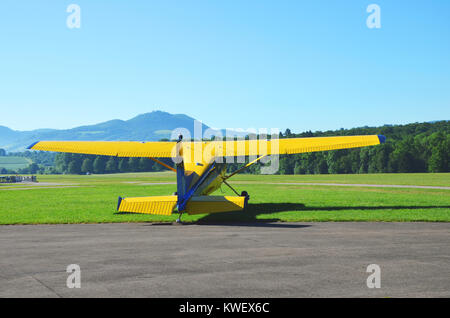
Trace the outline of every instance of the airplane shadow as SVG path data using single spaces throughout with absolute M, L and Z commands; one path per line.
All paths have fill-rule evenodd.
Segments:
M 249 204 L 244 211 L 229 212 L 212 214 L 207 215 L 196 221 L 195 223 L 201 225 L 216 225 L 239 226 L 264 227 L 295 228 L 309 227 L 312 225 L 303 225 L 280 222 L 280 218 L 260 219 L 257 218 L 258 215 L 276 213 L 276 212 L 293 211 L 300 211 L 304 209 L 306 205 L 299 203 L 265 203 L 261 204 Z
M 450 209 L 450 206 L 445 205 L 443 206 L 438 205 L 434 206 L 435 205 L 431 206 L 333 206 L 317 207 L 311 206 L 313 207 L 305 207 L 302 211 L 328 211 L 351 210 L 389 210 L 389 209 L 393 210 L 400 209 L 404 210 L 427 209 Z
M 438 209 L 450 209 L 450 205 L 406 206 L 402 205 L 388 206 L 306 206 L 301 203 L 261 203 L 259 204 L 248 204 L 245 211 L 218 213 L 206 215 L 198 220 L 193 222 L 187 222 L 184 224 L 212 225 L 233 226 L 266 227 L 291 228 L 303 228 L 313 226 L 309 224 L 305 225 L 295 224 L 283 222 L 278 218 L 262 219 L 258 219 L 257 216 L 266 214 L 270 214 L 279 212 L 296 211 L 308 212 L 319 211 L 363 210 L 375 211 L 380 210 L 397 210 Z M 152 225 L 170 225 L 175 224 L 172 222 L 152 222 Z M 116 214 L 134 214 L 126 212 L 116 212 Z
M 259 204 L 249 204 L 245 211 L 229 212 L 224 213 L 210 214 L 203 217 L 196 222 L 195 223 L 203 225 L 243 225 L 267 227 L 306 227 L 311 225 L 298 225 L 280 222 L 281 223 L 272 223 L 282 221 L 278 218 L 264 219 L 262 220 L 257 218 L 258 215 L 268 214 L 280 212 L 295 211 L 309 212 L 316 211 L 330 211 L 353 210 L 370 210 L 374 211 L 381 210 L 398 210 L 435 209 L 450 209 L 450 206 L 446 205 L 422 206 L 403 206 L 399 205 L 393 206 L 306 206 L 301 203 L 263 203 Z

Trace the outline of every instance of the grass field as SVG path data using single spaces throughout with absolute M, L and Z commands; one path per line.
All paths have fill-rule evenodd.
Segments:
M 25 168 L 29 166 L 32 162 L 31 160 L 23 157 L 5 156 L 0 156 L 0 168 L 4 168 L 8 170 L 15 170 Z
M 365 186 L 351 187 L 319 185 L 285 184 L 289 183 L 322 183 L 433 186 L 450 187 L 450 174 L 446 174 L 384 174 L 362 175 L 305 175 L 283 176 L 239 175 L 232 178 L 232 183 L 238 191 L 247 190 L 251 197 L 247 211 L 191 216 L 183 215 L 183 221 L 189 222 L 272 221 L 429 221 L 450 222 L 450 189 L 423 189 L 415 188 L 369 187 Z M 73 175 L 53 175 L 37 176 L 41 184 L 35 185 L 5 184 L 0 186 L 0 224 L 74 223 L 121 222 L 173 222 L 179 215 L 165 216 L 134 214 L 118 214 L 115 210 L 118 196 L 137 196 L 168 195 L 175 191 L 175 184 L 163 184 L 175 182 L 175 175 L 169 171 L 161 173 L 139 173 L 83 176 Z M 225 185 L 216 195 L 234 195 Z

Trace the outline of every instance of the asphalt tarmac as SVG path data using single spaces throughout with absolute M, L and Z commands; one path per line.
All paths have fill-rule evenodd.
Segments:
M 328 223 L 278 223 L 177 225 L 141 223 L 119 224 L 38 225 L 0 226 L 0 297 L 450 297 L 450 223 L 406 223 L 332 222 Z M 68 288 L 66 282 L 70 274 L 65 271 L 70 263 L 80 266 L 80 288 Z M 371 263 L 380 267 L 380 288 L 369 288 L 366 283 L 370 274 L 366 270 Z

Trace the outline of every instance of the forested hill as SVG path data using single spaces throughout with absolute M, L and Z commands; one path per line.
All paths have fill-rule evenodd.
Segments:
M 386 143 L 378 146 L 344 150 L 312 153 L 289 156 L 283 156 L 280 160 L 280 174 L 367 173 L 406 172 L 450 172 L 450 121 L 438 121 L 430 123 L 418 123 L 403 125 L 387 125 L 380 127 L 365 127 L 322 132 L 306 132 L 298 134 L 292 134 L 288 128 L 282 136 L 284 138 L 334 136 L 365 135 L 374 134 L 386 136 Z
M 367 127 L 320 132 L 305 132 L 298 134 L 293 134 L 288 128 L 284 133 L 280 133 L 280 138 L 363 135 L 375 134 L 386 136 L 386 143 L 380 145 L 362 148 L 311 153 L 297 155 L 281 156 L 278 174 L 312 174 L 345 173 L 375 173 L 398 172 L 450 172 L 450 121 L 439 121 L 430 123 L 418 123 L 403 125 L 387 125 L 380 127 Z M 88 155 L 66 154 L 57 154 L 53 164 L 49 161 L 51 153 L 39 152 L 26 152 L 10 154 L 17 156 L 26 156 L 32 159 L 36 164 L 16 172 L 23 173 L 70 173 L 74 174 L 85 173 L 106 173 L 148 171 L 158 171 L 166 169 L 147 158 L 120 158 Z M 261 165 L 255 164 L 245 171 L 247 173 L 259 173 Z M 230 172 L 244 164 L 232 164 L 228 166 Z M 171 164 L 170 160 L 166 163 Z
M 414 123 L 403 125 L 386 125 L 379 127 L 361 127 L 349 129 L 329 130 L 324 132 L 320 131 L 314 132 L 309 131 L 297 134 L 290 133 L 290 129 L 286 129 L 283 137 L 291 138 L 308 137 L 337 136 L 367 135 L 378 134 L 384 135 L 392 141 L 395 140 L 401 140 L 413 136 L 417 136 L 421 137 L 430 135 L 437 132 L 441 132 L 448 135 L 450 132 L 450 120 L 444 120 L 442 121 L 438 121 L 422 123 Z

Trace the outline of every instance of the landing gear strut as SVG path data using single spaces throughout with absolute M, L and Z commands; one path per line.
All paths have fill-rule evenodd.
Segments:
M 244 196 L 249 197 L 247 192 L 245 191 L 241 192 L 241 194 L 239 195 L 239 194 L 229 183 L 224 180 L 223 179 L 223 183 L 226 185 L 238 196 Z
M 244 209 L 246 208 L 250 197 L 246 191 L 242 191 L 240 196 L 244 196 L 245 198 L 244 205 Z
M 244 209 L 246 207 L 250 197 L 246 191 L 242 191 L 240 195 L 239 194 L 233 187 L 224 180 L 223 179 L 223 183 L 229 187 L 236 195 L 245 197 Z
M 182 217 L 183 212 L 179 212 L 179 216 L 176 220 L 176 223 L 179 224 L 183 224 L 181 220 L 181 215 Z

